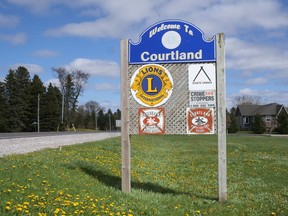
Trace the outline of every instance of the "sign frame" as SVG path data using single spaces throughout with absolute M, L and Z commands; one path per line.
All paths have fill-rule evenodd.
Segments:
M 187 63 L 216 62 L 216 107 L 215 107 L 217 119 L 218 147 L 218 182 L 219 202 L 225 202 L 227 199 L 227 189 L 226 146 L 226 89 L 225 66 L 224 34 L 222 33 L 216 34 L 213 39 L 214 48 L 213 53 L 214 59 L 197 59 L 178 61 L 179 59 L 172 61 L 151 61 L 144 61 L 131 60 L 131 46 L 138 45 L 143 41 L 142 38 L 152 28 L 150 27 L 143 32 L 141 36 L 138 44 L 134 44 L 126 39 L 121 40 L 121 107 L 122 111 L 121 120 L 121 150 L 122 164 L 121 169 L 122 191 L 126 193 L 131 193 L 131 182 L 130 163 L 131 157 L 130 150 L 131 146 L 130 143 L 129 124 L 130 120 L 129 111 L 129 96 L 128 69 L 130 65 L 137 65 L 153 63 L 159 64 L 163 63 L 172 64 Z M 190 26 L 195 26 L 187 22 L 176 20 L 167 20 L 162 23 L 173 22 L 187 24 Z M 154 27 L 158 25 L 162 26 L 160 22 L 151 26 Z M 203 37 L 203 32 L 197 28 Z M 165 44 L 166 48 L 169 49 L 169 45 Z M 173 47 L 173 42 L 171 46 Z

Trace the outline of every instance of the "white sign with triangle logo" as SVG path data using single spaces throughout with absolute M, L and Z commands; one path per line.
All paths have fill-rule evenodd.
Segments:
M 203 63 L 201 64 L 191 64 L 188 69 L 189 87 L 189 91 L 208 90 L 216 90 L 216 74 L 215 63 Z

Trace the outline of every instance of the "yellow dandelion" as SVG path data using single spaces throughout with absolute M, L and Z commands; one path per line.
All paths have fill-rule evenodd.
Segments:
M 21 211 L 22 211 L 24 210 L 20 207 L 17 207 L 16 210 L 20 212 Z
M 5 209 L 7 211 L 11 210 L 11 207 L 10 206 L 6 206 Z

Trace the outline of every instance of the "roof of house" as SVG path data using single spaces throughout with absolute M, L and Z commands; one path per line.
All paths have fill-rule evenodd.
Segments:
M 253 112 L 258 109 L 261 105 L 239 105 L 237 108 L 237 112 L 240 112 L 240 115 L 245 116 L 250 116 L 252 112 Z
M 253 116 L 257 114 L 264 115 L 276 115 L 278 114 L 280 110 L 283 105 L 280 105 L 276 103 L 269 103 L 271 104 L 261 105 L 239 105 L 238 108 L 240 115 L 245 116 Z

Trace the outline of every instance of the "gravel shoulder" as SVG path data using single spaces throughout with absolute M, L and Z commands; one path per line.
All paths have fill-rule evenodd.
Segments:
M 111 138 L 114 137 L 121 136 L 121 132 L 109 132 L 105 133 L 96 133 L 82 134 L 62 135 L 56 136 L 34 137 L 23 138 L 1 139 L 0 142 L 0 158 L 6 155 L 15 154 L 23 154 L 36 151 L 47 148 L 56 148 L 69 145 L 78 144 Z

